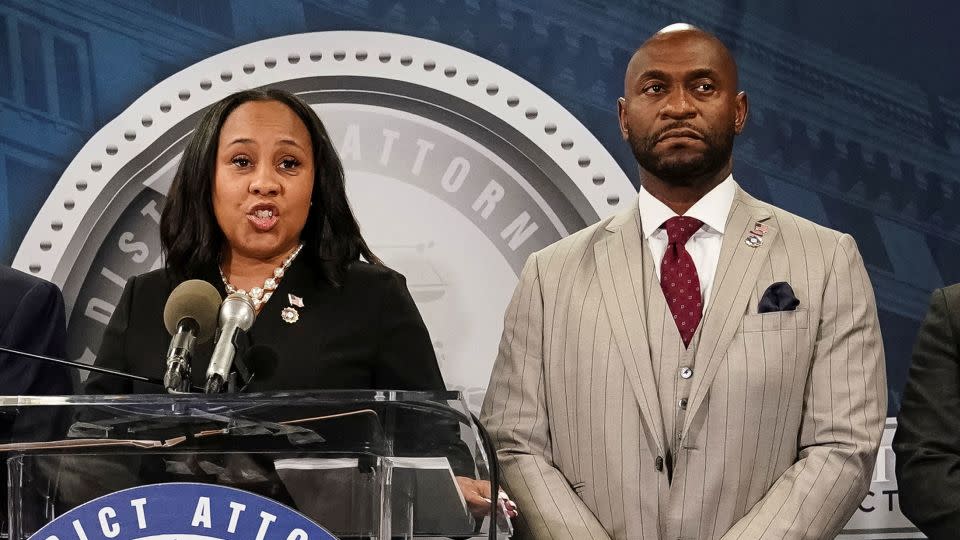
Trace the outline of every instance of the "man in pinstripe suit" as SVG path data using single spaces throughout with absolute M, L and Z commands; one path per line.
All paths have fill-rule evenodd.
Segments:
M 716 37 L 686 25 L 671 25 L 648 40 L 631 59 L 619 105 L 621 130 L 639 162 L 642 186 L 636 205 L 530 256 L 506 315 L 504 332 L 483 410 L 483 421 L 497 443 L 505 485 L 520 507 L 522 531 L 534 538 L 709 539 L 832 538 L 848 520 L 868 489 L 886 411 L 884 359 L 872 288 L 854 240 L 755 199 L 738 187 L 731 175 L 733 138 L 742 131 L 748 110 L 747 96 L 738 90 L 736 63 Z

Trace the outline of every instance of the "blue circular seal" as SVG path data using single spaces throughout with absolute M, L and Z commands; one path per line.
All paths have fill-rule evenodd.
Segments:
M 138 539 L 173 540 L 336 540 L 333 535 L 300 513 L 275 501 L 246 491 L 209 484 L 189 483 L 166 483 L 142 486 L 120 491 L 95 499 L 72 509 L 49 523 L 31 536 L 31 540 L 134 540 Z

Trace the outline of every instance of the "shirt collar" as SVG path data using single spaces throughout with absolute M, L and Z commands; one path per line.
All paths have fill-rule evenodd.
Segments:
M 718 233 L 723 234 L 728 215 L 733 203 L 736 191 L 736 184 L 731 174 L 722 182 L 701 198 L 687 211 L 685 215 L 699 220 Z M 656 232 L 666 220 L 677 215 L 674 211 L 648 192 L 641 186 L 638 196 L 638 200 L 642 231 L 645 238 L 648 238 Z

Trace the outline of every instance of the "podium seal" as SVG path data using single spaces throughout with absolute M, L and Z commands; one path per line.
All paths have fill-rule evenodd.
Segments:
M 336 540 L 333 535 L 300 513 L 273 500 L 245 491 L 216 485 L 193 483 L 167 483 L 142 486 L 116 492 L 93 500 L 76 507 L 56 518 L 31 536 L 31 540 L 94 540 L 103 539 L 130 540 L 137 539 L 218 540 Z

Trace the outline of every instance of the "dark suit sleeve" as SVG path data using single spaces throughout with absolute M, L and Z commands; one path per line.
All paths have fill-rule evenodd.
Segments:
M 407 288 L 405 279 L 402 275 L 391 272 L 385 279 L 379 316 L 380 322 L 379 334 L 380 338 L 377 355 L 377 368 L 375 372 L 375 388 L 402 390 L 446 390 L 445 386 L 428 332 L 417 307 Z
M 23 296 L 11 314 L 9 322 L 0 337 L 0 344 L 18 350 L 64 359 L 66 334 L 63 297 L 55 284 L 39 280 Z M 73 393 L 69 368 L 31 359 L 2 354 L 0 360 L 0 395 L 60 395 Z
M 429 334 L 416 305 L 406 286 L 405 277 L 392 272 L 386 279 L 380 316 L 380 333 L 381 339 L 378 350 L 378 369 L 375 375 L 375 388 L 405 390 L 441 391 L 446 389 Z M 476 475 L 473 456 L 460 437 L 460 423 L 454 417 L 441 414 L 426 414 L 422 412 L 412 412 L 408 415 L 399 414 L 392 428 L 395 438 L 395 450 L 398 455 L 446 456 L 449 460 L 456 475 L 472 477 Z
M 129 326 L 134 300 L 134 293 L 136 286 L 136 277 L 132 277 L 127 283 L 106 329 L 96 358 L 95 365 L 116 370 L 128 372 L 130 360 L 127 351 L 129 344 Z M 93 395 L 116 394 L 128 394 L 133 392 L 132 384 L 127 380 L 109 375 L 91 373 L 83 387 L 83 393 Z
M 11 310 L 7 313 L 0 313 L 0 322 L 9 317 L 0 335 L 0 343 L 6 347 L 64 359 L 66 334 L 64 302 L 59 289 L 50 282 L 29 280 L 30 286 L 17 301 L 6 304 Z M 0 353 L 0 395 L 65 395 L 73 393 L 72 376 L 69 368 L 28 358 Z M 62 439 L 69 419 L 64 409 L 53 407 L 24 407 L 19 409 L 7 408 L 0 412 L 0 442 L 17 442 Z M 30 511 L 31 505 L 40 509 L 42 498 L 46 494 L 47 484 L 36 479 L 42 477 L 34 469 L 35 462 L 29 462 L 26 470 L 29 476 L 36 475 L 32 481 L 18 489 L 25 504 L 21 519 L 28 523 L 37 517 Z M 0 508 L 7 508 L 7 478 L 5 474 L 0 479 Z M 0 525 L 6 531 L 7 517 L 5 512 L 0 518 Z M 15 295 L 21 291 L 5 291 L 5 294 Z
M 908 382 L 904 395 L 893 445 L 896 456 L 896 468 L 901 508 L 904 514 L 932 539 L 955 538 L 960 530 L 960 336 L 956 327 L 957 314 L 952 314 L 943 289 L 933 293 L 929 311 L 918 335 Z
M 15 304 L 7 304 L 13 309 L 9 314 L 9 321 L 0 334 L 0 343 L 10 348 L 57 358 L 65 358 L 65 342 L 64 303 L 59 289 L 51 283 L 38 280 L 30 280 L 30 287 Z M 68 367 L 29 358 L 0 353 L 0 395 L 67 395 L 73 393 L 72 375 Z M 18 409 L 4 409 L 0 415 L 0 438 L 4 441 L 33 441 L 60 438 L 65 430 L 66 422 L 59 409 L 48 407 L 27 407 Z

